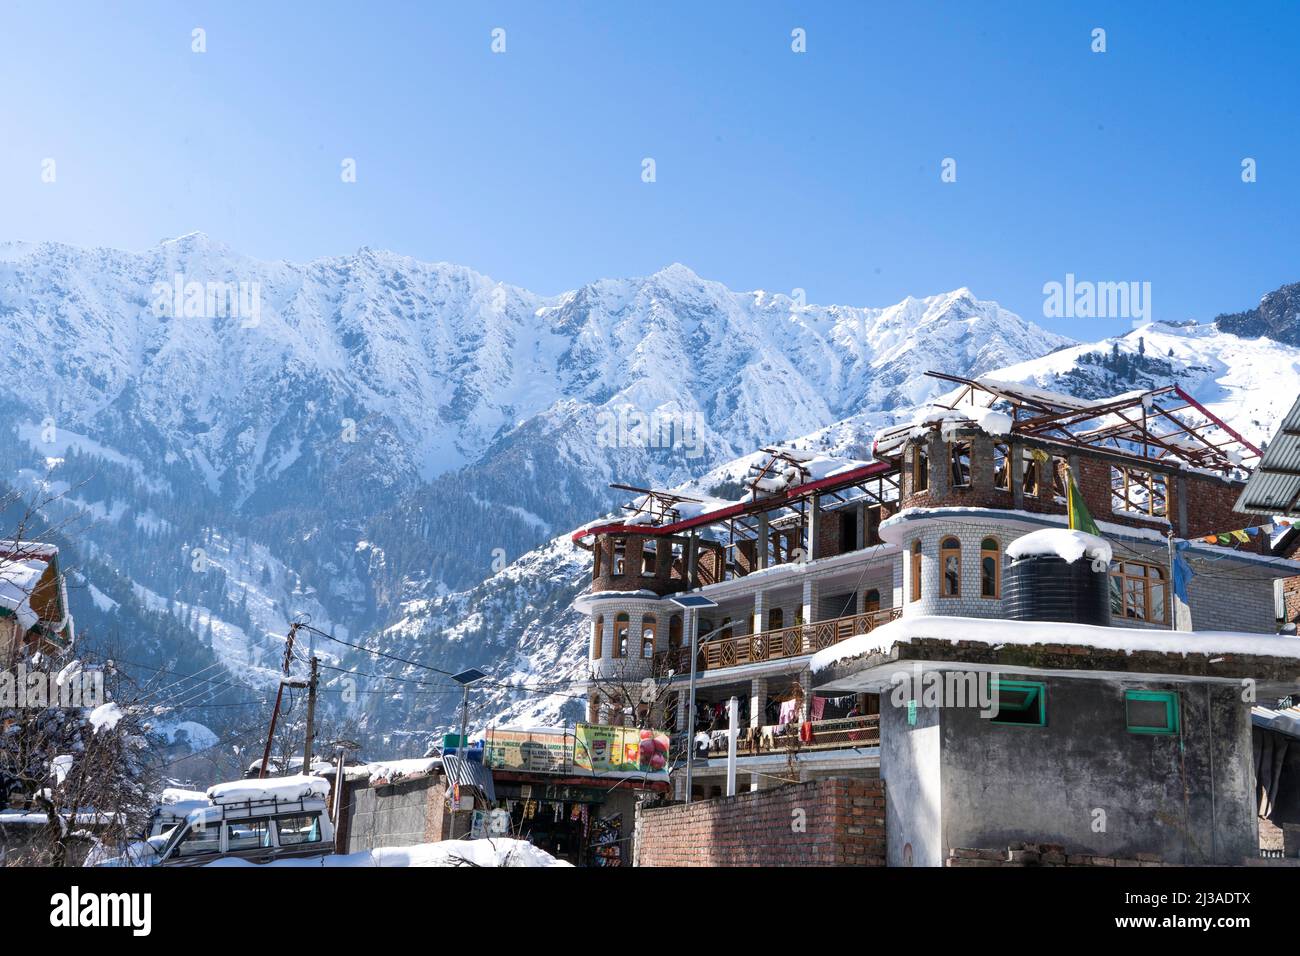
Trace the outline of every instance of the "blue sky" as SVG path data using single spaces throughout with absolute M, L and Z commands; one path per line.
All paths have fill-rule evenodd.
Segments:
M 1300 219 L 1300 81 L 1293 63 L 1300 5 L 1032 3 L 237 3 L 134 3 L 6 4 L 0 62 L 0 237 L 140 249 L 196 229 L 256 257 L 304 259 L 370 246 L 464 265 L 547 294 L 599 277 L 647 274 L 675 260 L 736 289 L 805 290 L 810 302 L 875 306 L 964 286 L 1064 333 L 1092 339 L 1127 329 L 1126 320 L 1044 320 L 1042 285 L 1072 273 L 1082 280 L 1151 282 L 1155 319 L 1203 318 L 1253 305 L 1262 293 L 1300 277 L 1296 222 Z M 1257 160 L 1258 182 L 1241 182 L 1242 158 Z M 207 53 L 191 53 L 192 28 L 206 29 Z M 356 159 L 357 183 L 341 182 L 340 162 Z M 806 30 L 807 53 L 791 52 L 792 29 Z M 1106 29 L 1106 53 L 1091 52 L 1093 27 Z M 40 182 L 43 159 L 56 159 L 56 183 Z M 505 29 L 506 53 L 491 53 L 491 30 Z M 956 159 L 957 182 L 940 181 L 944 158 Z M 655 159 L 657 182 L 642 183 L 643 158 Z

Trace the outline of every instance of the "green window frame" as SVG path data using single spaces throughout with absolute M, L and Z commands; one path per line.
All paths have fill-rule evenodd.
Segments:
M 990 682 L 992 694 L 996 695 L 998 706 L 998 715 L 989 718 L 991 723 L 1007 726 L 1046 726 L 1046 684 L 1042 682 L 1021 681 L 993 678 Z M 1005 691 L 1014 696 L 1010 700 L 1004 701 L 1001 694 Z M 1012 715 L 1011 719 L 1003 719 L 1003 713 Z
M 1180 733 L 1180 711 L 1177 691 L 1157 691 L 1127 690 L 1125 694 L 1125 709 L 1126 727 L 1128 732 L 1137 734 L 1174 735 Z M 1165 721 L 1163 727 L 1146 724 L 1133 725 L 1130 704 L 1134 701 L 1151 703 L 1158 702 L 1165 704 Z

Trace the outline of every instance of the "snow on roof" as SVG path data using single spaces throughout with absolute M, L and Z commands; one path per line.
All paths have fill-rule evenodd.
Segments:
M 9 610 L 18 620 L 23 631 L 27 631 L 38 623 L 39 617 L 31 606 L 31 595 L 48 566 L 45 562 L 32 558 L 14 560 L 5 558 L 0 560 L 0 606 Z
M 365 769 L 368 773 L 369 782 L 373 785 L 382 782 L 395 782 L 401 779 L 422 777 L 432 772 L 441 765 L 441 757 L 430 757 L 373 762 L 366 765 Z
M 1152 630 L 1058 622 L 1020 621 L 925 615 L 896 620 L 822 650 L 813 656 L 809 664 L 813 672 L 821 671 L 849 658 L 887 650 L 895 644 L 918 639 L 981 643 L 993 646 L 1058 644 L 1121 651 L 1126 653 L 1149 652 L 1176 654 L 1236 654 L 1300 659 L 1300 639 L 1234 632 Z
M 159 801 L 161 805 L 168 806 L 186 802 L 198 801 L 207 802 L 206 792 L 170 787 L 162 789 Z
M 289 802 L 311 798 L 325 798 L 330 790 L 327 779 L 313 775 L 300 774 L 290 776 L 258 779 L 254 778 L 213 785 L 206 792 L 207 798 L 214 804 L 223 804 L 279 800 Z
M 1014 560 L 1032 556 L 1056 556 L 1069 563 L 1073 563 L 1086 556 L 1095 561 L 1100 560 L 1108 567 L 1112 559 L 1112 547 L 1105 539 L 1082 531 L 1059 528 L 1047 528 L 1027 534 L 1013 541 L 1006 549 L 1006 555 Z

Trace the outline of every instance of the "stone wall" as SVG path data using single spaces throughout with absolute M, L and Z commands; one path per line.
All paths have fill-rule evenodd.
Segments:
M 885 866 L 885 794 L 883 780 L 873 779 L 828 778 L 710 800 L 650 809 L 638 808 L 636 827 L 636 863 L 640 866 Z
M 1063 846 L 1058 844 L 1014 843 L 1003 849 L 967 848 L 951 848 L 943 865 L 956 868 L 985 867 L 1159 867 L 1174 865 L 1165 862 L 1157 854 L 1139 853 L 1132 858 L 1120 858 L 1081 854 L 1067 854 Z

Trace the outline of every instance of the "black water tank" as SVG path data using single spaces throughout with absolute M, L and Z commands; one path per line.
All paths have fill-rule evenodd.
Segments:
M 1011 620 L 1067 622 L 1108 626 L 1110 614 L 1108 570 L 1094 570 L 1092 558 L 1084 557 L 1072 562 L 1051 554 L 1031 554 L 1014 560 L 1007 570 L 1004 585 L 1004 609 Z

